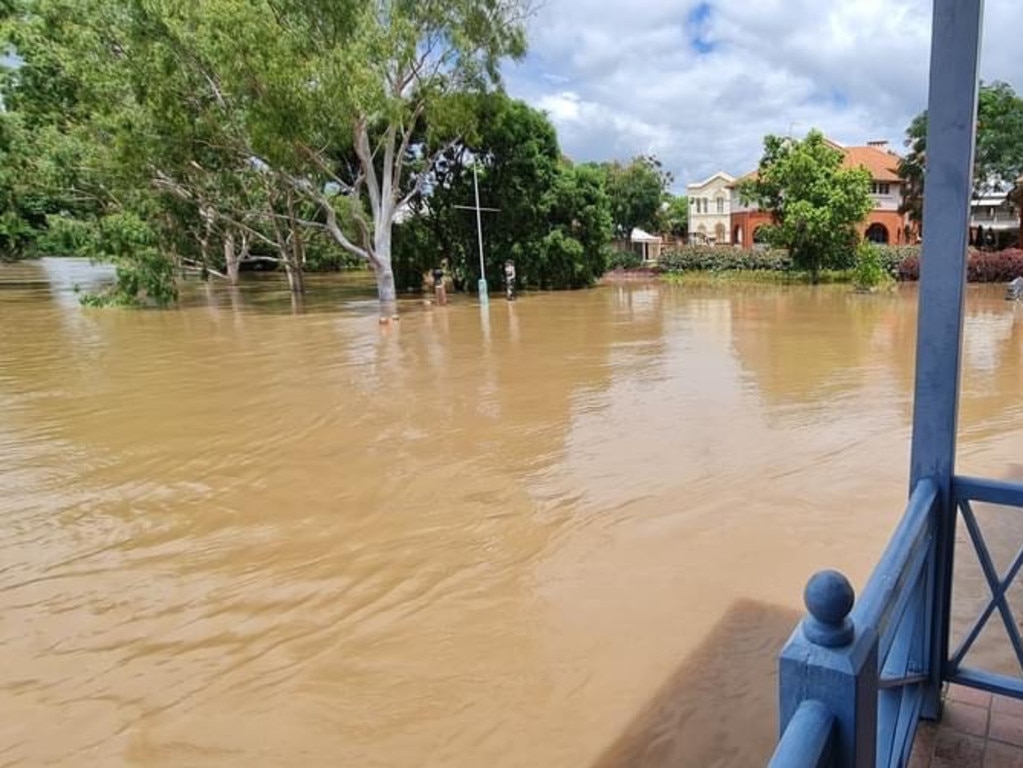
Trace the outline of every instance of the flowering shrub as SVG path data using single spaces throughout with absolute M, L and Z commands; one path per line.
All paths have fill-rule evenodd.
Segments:
M 1023 275 L 1023 250 L 1013 249 L 995 252 L 986 252 L 970 251 L 967 266 L 967 281 L 979 283 L 1008 282 Z M 919 279 L 920 265 L 920 255 L 911 255 L 904 259 L 898 266 L 898 276 L 899 280 L 914 281 Z

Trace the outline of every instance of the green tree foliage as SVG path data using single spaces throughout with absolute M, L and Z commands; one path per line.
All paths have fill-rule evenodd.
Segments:
M 637 227 L 648 230 L 659 230 L 662 197 L 673 181 L 672 175 L 663 169 L 661 162 L 654 156 L 638 156 L 627 164 L 616 162 L 601 165 L 605 175 L 605 187 L 610 199 L 615 236 L 627 237 L 633 228 Z
M 550 231 L 545 237 L 542 252 L 544 256 L 536 282 L 542 288 L 577 288 L 589 285 L 602 276 L 606 270 L 610 256 L 610 242 L 612 227 L 610 200 L 603 187 L 601 173 L 592 167 L 560 165 L 554 187 L 544 202 Z
M 87 297 L 86 303 L 97 305 L 111 304 L 125 306 L 142 306 L 147 305 L 166 306 L 177 299 L 177 286 L 174 276 L 173 264 L 162 253 L 157 232 L 134 212 L 124 212 L 104 216 L 99 222 L 99 236 L 105 244 L 110 260 L 115 264 L 117 280 L 113 288 L 106 293 Z
M 0 37 L 9 49 L 16 47 L 24 60 L 17 66 L 0 68 L 0 94 L 4 107 L 0 115 L 0 258 L 19 258 L 47 252 L 54 244 L 46 235 L 52 217 L 86 219 L 96 215 L 100 203 L 88 172 L 90 149 L 78 126 L 83 112 L 79 96 L 80 84 L 64 71 L 61 59 L 49 39 L 65 39 L 64 27 L 58 22 L 48 29 L 41 24 L 39 18 L 29 13 L 24 0 L 9 0 L 0 11 Z
M 436 163 L 429 190 L 412 198 L 413 220 L 401 226 L 396 251 L 398 279 L 402 288 L 419 288 L 422 274 L 445 260 L 457 286 L 471 287 L 479 277 L 476 222 L 474 212 L 465 208 L 474 202 L 473 165 L 477 166 L 481 206 L 495 210 L 482 212 L 487 281 L 500 285 L 503 261 L 514 258 L 520 284 L 549 288 L 582 287 L 602 275 L 611 231 L 609 202 L 603 187 L 604 173 L 593 167 L 569 165 L 561 160 L 554 128 L 543 114 L 498 92 L 460 101 L 473 128 L 452 141 L 439 128 L 431 131 L 447 147 Z
M 891 269 L 885 262 L 885 255 L 882 248 L 864 240 L 857 246 L 855 263 L 852 274 L 853 282 L 857 289 L 865 291 L 874 290 L 883 285 L 893 282 L 894 278 L 891 273 Z
M 1008 83 L 1001 82 L 981 84 L 979 89 L 974 174 L 974 192 L 978 194 L 1007 192 L 1023 171 L 1023 101 Z M 922 224 L 922 211 L 926 157 L 927 111 L 915 116 L 906 131 L 905 145 L 908 151 L 900 162 L 898 171 L 904 182 L 904 196 L 903 211 L 918 225 Z
M 26 189 L 25 182 L 31 173 L 31 161 L 26 134 L 18 116 L 7 113 L 0 113 L 0 260 L 14 260 L 24 257 L 33 245 L 38 230 L 45 225 L 45 201 L 32 194 L 31 189 Z
M 688 231 L 689 201 L 687 196 L 674 196 L 669 193 L 665 193 L 662 208 L 662 229 L 677 237 L 684 237 Z
M 79 165 L 97 203 L 93 212 L 96 249 L 106 248 L 102 217 L 134 213 L 158 234 L 163 255 L 175 265 L 194 264 L 206 272 L 245 253 L 283 262 L 294 290 L 301 290 L 301 266 L 307 261 L 311 232 L 328 238 L 375 269 L 383 314 L 394 313 L 391 232 L 396 215 L 423 189 L 442 146 L 431 143 L 423 125 L 457 124 L 457 110 L 440 116 L 433 106 L 449 94 L 480 92 L 498 80 L 498 61 L 524 52 L 523 20 L 529 8 L 519 0 L 494 4 L 471 0 L 414 3 L 397 0 L 366 4 L 350 0 L 121 0 L 7 0 L 2 36 L 27 62 L 3 93 L 9 108 L 87 147 L 88 162 Z
M 429 117 L 441 121 L 433 106 L 450 94 L 480 92 L 498 81 L 498 64 L 503 58 L 521 56 L 525 49 L 523 21 L 529 9 L 519 0 L 483 4 L 480 0 L 444 0 L 424 3 L 395 0 L 369 4 L 348 0 L 285 0 L 231 5 L 224 0 L 202 0 L 204 26 L 196 27 L 205 42 L 200 45 L 218 65 L 226 89 L 249 105 L 254 153 L 317 207 L 318 220 L 339 245 L 369 263 L 376 273 L 382 315 L 394 314 L 395 302 L 391 231 L 396 217 L 425 186 L 436 157 L 443 149 L 423 139 L 422 126 Z M 312 180 L 323 175 L 330 186 Z M 457 124 L 457 113 L 445 117 Z
M 856 226 L 872 208 L 869 172 L 862 168 L 848 169 L 842 167 L 843 153 L 827 143 L 820 131 L 813 130 L 801 142 L 771 135 L 764 138 L 764 152 L 756 176 L 741 183 L 740 194 L 746 202 L 753 202 L 771 214 L 773 221 L 764 234 L 772 246 L 789 250 L 795 267 L 809 271 L 815 283 L 822 268 L 846 266 L 851 262 L 857 239 Z

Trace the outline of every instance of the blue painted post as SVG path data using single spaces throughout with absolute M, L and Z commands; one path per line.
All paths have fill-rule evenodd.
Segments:
M 822 702 L 835 718 L 835 734 L 832 764 L 838 768 L 873 768 L 875 761 L 878 703 L 878 637 L 874 627 L 855 627 L 849 615 L 854 603 L 853 590 L 847 579 L 837 571 L 822 571 L 810 578 L 803 596 L 809 614 L 791 636 L 780 657 L 780 731 L 782 735 L 803 701 L 812 700 Z
M 982 0 L 934 0 L 928 115 L 927 150 L 915 389 L 910 484 L 910 494 L 920 479 L 931 478 L 939 488 L 939 520 L 931 606 L 931 624 L 929 656 L 931 677 L 925 697 L 923 715 L 932 719 L 940 716 L 940 693 L 944 662 L 947 658 L 949 611 L 956 514 L 951 492 L 955 455 L 969 209 L 972 187 Z

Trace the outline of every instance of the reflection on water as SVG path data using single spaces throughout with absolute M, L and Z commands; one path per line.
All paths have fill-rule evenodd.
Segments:
M 91 274 L 80 262 L 50 261 L 0 269 L 0 612 L 0 764 L 481 766 L 753 765 L 762 762 L 774 738 L 774 654 L 797 615 L 804 578 L 820 566 L 840 567 L 861 585 L 903 509 L 915 327 L 915 290 L 888 296 L 854 296 L 840 288 L 703 288 L 637 284 L 492 302 L 488 309 L 460 297 L 444 309 L 409 301 L 399 324 L 380 330 L 369 284 L 357 278 L 316 277 L 299 313 L 276 283 L 255 280 L 238 291 L 193 285 L 178 312 L 81 310 L 70 288 Z M 996 289 L 970 289 L 960 462 L 966 472 L 1002 475 L 1023 447 L 1021 317 Z

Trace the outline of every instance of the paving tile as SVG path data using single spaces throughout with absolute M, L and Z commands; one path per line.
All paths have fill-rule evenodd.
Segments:
M 934 742 L 940 726 L 937 722 L 921 720 L 918 724 L 914 742 L 915 745 L 925 745 L 929 750 L 933 748 Z
M 949 701 L 945 703 L 941 721 L 941 728 L 982 737 L 987 735 L 989 711 L 986 707 L 974 706 L 957 701 Z
M 946 692 L 946 700 L 956 701 L 977 706 L 989 706 L 992 696 L 988 693 L 980 690 L 959 685 L 950 684 Z
M 910 757 L 906 768 L 929 768 L 934 749 L 934 744 L 939 728 L 939 723 L 921 720 L 918 724 Z
M 934 752 L 931 764 L 932 768 L 983 768 L 984 739 L 961 733 L 940 729 L 935 740 Z
M 993 700 L 992 712 L 1002 712 L 1019 717 L 1023 717 L 1023 700 L 1011 698 L 1006 696 L 995 696 Z
M 1005 712 L 992 712 L 989 733 L 989 738 L 994 740 L 1008 743 L 1018 746 L 1023 746 L 1023 717 L 1009 714 Z
M 996 742 L 988 742 L 985 752 L 983 768 L 1023 768 L 1023 748 Z
M 922 747 L 920 744 L 915 744 L 907 764 L 907 768 L 929 768 L 932 759 L 933 745 L 929 748 Z

